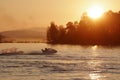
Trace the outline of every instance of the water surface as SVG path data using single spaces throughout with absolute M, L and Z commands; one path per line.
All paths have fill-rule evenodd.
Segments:
M 10 56 L 5 55 L 0 56 L 0 80 L 120 80 L 120 47 L 108 47 L 110 48 L 99 46 L 89 46 L 69 45 L 48 45 L 44 43 L 1 43 L 0 46 L 0 50 L 12 48 L 18 48 L 18 50 L 21 50 L 25 52 L 25 54 L 26 54 L 32 51 L 39 51 L 43 48 L 48 47 L 56 49 L 59 52 L 54 55 L 8 55 Z

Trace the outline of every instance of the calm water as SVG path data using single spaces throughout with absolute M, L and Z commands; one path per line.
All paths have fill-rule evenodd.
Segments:
M 20 50 L 24 51 L 25 53 L 26 54 L 33 51 L 39 51 L 43 48 L 48 47 L 58 50 L 58 53 L 54 55 L 20 55 L 0 56 L 0 80 L 120 80 L 120 47 L 112 47 L 106 48 L 108 47 L 94 46 L 83 46 L 63 45 L 53 45 L 55 46 L 45 44 L 45 43 L 4 43 L 0 44 L 0 50 L 5 49 L 13 48 L 17 48 Z

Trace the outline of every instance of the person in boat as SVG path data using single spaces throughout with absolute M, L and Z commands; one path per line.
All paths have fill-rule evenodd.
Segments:
M 44 48 L 46 49 L 42 49 L 41 48 L 42 52 L 48 51 L 48 48 Z

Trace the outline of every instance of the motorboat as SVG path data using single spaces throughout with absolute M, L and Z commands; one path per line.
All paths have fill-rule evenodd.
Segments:
M 42 54 L 54 54 L 58 51 L 57 50 L 50 48 L 46 48 L 44 50 L 42 49 L 41 48 Z
M 34 51 L 28 54 L 33 55 L 52 55 L 58 52 L 57 51 L 57 50 L 50 48 L 44 48 L 46 49 L 41 49 L 41 51 Z

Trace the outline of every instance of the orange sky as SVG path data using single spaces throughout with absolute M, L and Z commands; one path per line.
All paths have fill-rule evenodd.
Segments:
M 65 25 L 68 21 L 79 21 L 82 13 L 86 11 L 89 7 L 95 4 L 97 4 L 103 7 L 105 11 L 110 10 L 110 9 L 114 11 L 119 11 L 120 9 L 120 0 L 0 0 L 0 31 L 10 30 L 15 29 L 25 28 L 34 27 L 44 27 L 48 26 L 51 21 L 54 21 L 55 23 L 60 25 L 61 24 Z

